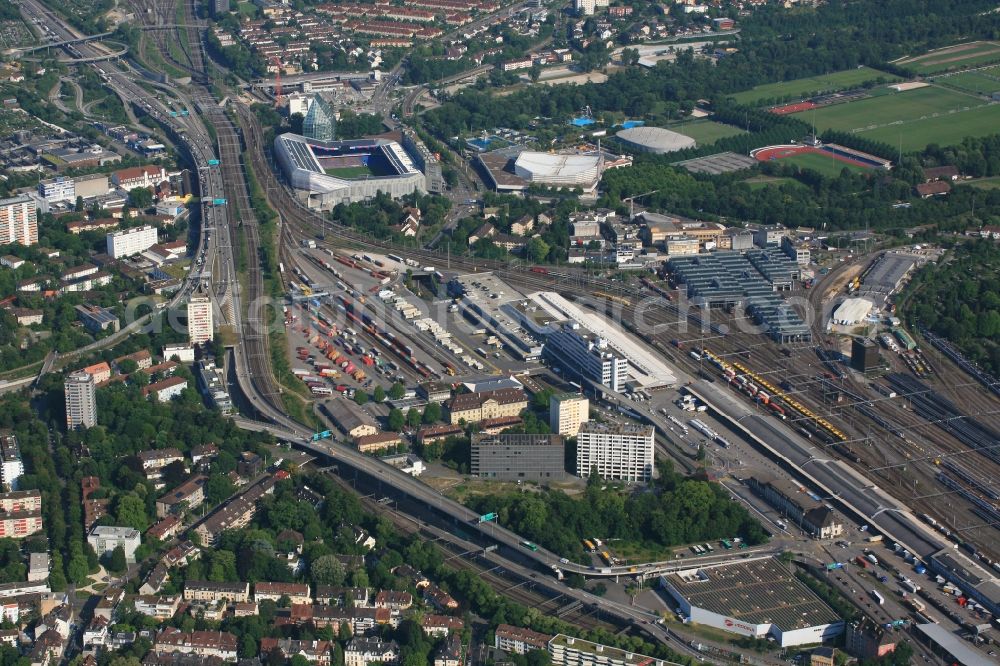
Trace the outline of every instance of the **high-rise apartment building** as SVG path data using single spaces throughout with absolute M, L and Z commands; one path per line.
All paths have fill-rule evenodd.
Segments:
M 0 245 L 15 243 L 19 243 L 23 245 L 32 245 L 38 242 L 37 212 L 36 201 L 33 197 L 26 195 L 0 200 Z
M 18 491 L 19 479 L 24 473 L 24 467 L 21 458 L 17 438 L 14 434 L 0 435 L 0 479 L 7 490 Z
M 589 400 L 582 395 L 573 393 L 551 395 L 549 406 L 550 430 L 554 433 L 571 437 L 576 436 L 581 425 L 589 420 Z
M 94 381 L 94 376 L 82 371 L 76 371 L 67 376 L 64 387 L 67 429 L 71 429 L 93 427 L 97 421 L 96 396 L 96 385 Z
M 644 482 L 651 479 L 653 470 L 655 433 L 653 427 L 634 424 L 588 422 L 581 425 L 577 435 L 577 475 L 587 478 L 594 472 L 606 479 L 634 482 Z
M 158 242 L 158 232 L 156 227 L 147 225 L 106 234 L 106 241 L 107 254 L 116 259 L 136 255 L 148 249 Z
M 188 302 L 187 309 L 189 340 L 192 345 L 200 344 L 212 340 L 214 336 L 213 316 L 211 299 L 206 296 L 192 296 Z

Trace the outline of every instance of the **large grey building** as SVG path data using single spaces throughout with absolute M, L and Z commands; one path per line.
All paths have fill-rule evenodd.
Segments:
M 486 435 L 481 433 L 473 435 L 471 442 L 471 475 L 483 478 L 511 481 L 515 480 L 548 481 L 565 478 L 564 439 L 561 435 L 515 434 Z
M 424 172 L 426 181 L 425 186 L 428 192 L 439 193 L 445 191 L 445 183 L 441 163 L 436 154 L 431 152 L 428 148 L 412 129 L 404 128 L 402 132 L 402 145 L 408 152 L 418 167 Z

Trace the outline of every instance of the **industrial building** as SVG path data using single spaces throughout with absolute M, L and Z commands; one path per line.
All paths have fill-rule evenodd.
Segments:
M 751 477 L 747 481 L 748 486 L 786 517 L 817 539 L 832 539 L 840 537 L 844 531 L 844 526 L 830 507 L 824 504 L 818 496 L 807 491 L 798 484 L 778 478 Z
M 295 134 L 282 134 L 275 138 L 274 145 L 278 162 L 294 188 L 309 207 L 321 210 L 332 210 L 336 205 L 369 200 L 381 192 L 396 198 L 409 194 L 425 192 L 425 175 L 419 170 L 410 156 L 398 142 L 379 138 L 343 141 L 313 139 Z M 346 177 L 335 175 L 342 169 L 365 167 L 372 173 L 359 177 Z M 318 104 L 314 103 L 310 109 L 310 115 Z
M 476 330 L 491 331 L 513 355 L 522 360 L 535 360 L 541 356 L 543 347 L 540 339 L 524 326 L 517 305 L 523 302 L 524 295 L 494 275 L 487 273 L 476 273 L 458 277 L 449 284 L 449 294 L 461 296 L 460 307 L 463 316 Z
M 547 481 L 560 480 L 565 477 L 565 451 L 564 438 L 560 435 L 520 434 L 506 434 L 490 435 L 478 433 L 472 435 L 470 475 L 482 478 L 506 481 Z
M 655 432 L 653 427 L 629 423 L 603 423 L 590 421 L 581 425 L 577 435 L 577 448 L 576 467 L 577 475 L 586 478 L 595 472 L 605 479 L 633 482 L 645 482 L 652 478 L 654 455 Z
M 860 291 L 863 296 L 869 294 L 886 296 L 890 295 L 899 289 L 916 264 L 917 258 L 913 256 L 894 252 L 887 252 L 876 258 L 860 278 L 861 286 Z
M 670 257 L 666 267 L 686 289 L 687 295 L 694 305 L 704 308 L 722 308 L 743 306 L 754 323 L 762 327 L 768 336 L 781 343 L 810 342 L 812 338 L 811 331 L 791 306 L 775 292 L 788 290 L 800 274 L 800 268 L 779 250 L 774 248 L 767 250 L 749 250 L 745 253 L 734 251 L 722 251 L 694 256 Z
M 696 141 L 692 138 L 664 128 L 644 126 L 638 126 L 621 130 L 615 135 L 617 140 L 627 149 L 656 154 L 665 154 L 696 147 Z
M 872 339 L 856 337 L 852 339 L 851 366 L 859 372 L 866 373 L 882 367 L 882 362 L 877 345 Z
M 772 638 L 778 646 L 785 647 L 821 643 L 839 636 L 844 630 L 844 622 L 807 587 L 793 576 L 784 565 L 773 557 L 715 566 L 694 568 L 660 576 L 661 586 L 678 604 L 686 622 L 697 623 L 742 636 L 759 639 Z
M 581 425 L 589 420 L 589 399 L 582 395 L 574 393 L 563 393 L 550 396 L 549 406 L 550 424 L 550 431 L 562 435 L 572 437 L 576 436 Z
M 874 306 L 871 300 L 863 298 L 847 298 L 838 306 L 833 315 L 833 323 L 838 325 L 849 326 L 855 326 L 865 321 L 871 312 Z
M 67 429 L 88 428 L 95 426 L 97 421 L 96 402 L 96 387 L 93 376 L 85 372 L 80 371 L 69 374 L 64 382 L 64 393 Z

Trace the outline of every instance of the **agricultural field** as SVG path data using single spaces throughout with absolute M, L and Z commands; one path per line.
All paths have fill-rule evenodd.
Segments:
M 705 119 L 700 119 L 692 121 L 669 126 L 668 129 L 689 137 L 695 140 L 699 146 L 710 145 L 720 139 L 746 133 L 742 130 L 733 126 Z
M 899 77 L 868 67 L 861 67 L 820 76 L 803 78 L 790 81 L 762 85 L 737 93 L 732 96 L 737 103 L 751 105 L 766 99 L 802 98 L 817 93 L 826 93 L 849 89 L 870 81 L 882 78 L 889 82 L 899 81 Z
M 983 136 L 995 133 L 1000 123 L 1000 105 L 988 105 L 981 100 L 968 95 L 934 86 L 864 99 L 854 102 L 823 107 L 795 115 L 808 122 L 815 124 L 820 132 L 831 129 L 860 134 L 865 138 L 883 142 L 907 152 L 919 150 L 931 143 L 949 145 L 957 143 L 967 136 Z
M 938 76 L 932 79 L 935 84 L 956 89 L 973 94 L 984 95 L 991 95 L 996 92 L 1000 91 L 1000 66 L 993 66 L 980 69 Z
M 935 50 L 922 55 L 900 59 L 894 63 L 907 68 L 919 74 L 935 74 L 947 71 L 963 69 L 1000 61 L 1000 43 L 985 41 L 976 41 Z

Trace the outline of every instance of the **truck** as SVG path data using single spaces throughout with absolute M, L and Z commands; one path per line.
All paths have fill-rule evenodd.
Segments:
M 868 561 L 874 565 L 879 565 L 879 561 L 878 560 L 873 554 L 869 553 L 869 554 L 865 555 L 865 557 Z
M 885 600 L 883 596 L 876 590 L 870 590 L 870 595 L 879 605 L 883 605 Z
M 901 587 L 911 593 L 916 594 L 921 587 L 917 585 L 912 581 L 908 579 L 900 582 Z
M 870 565 L 868 561 L 862 556 L 860 555 L 855 558 L 855 562 L 864 569 L 868 569 Z

